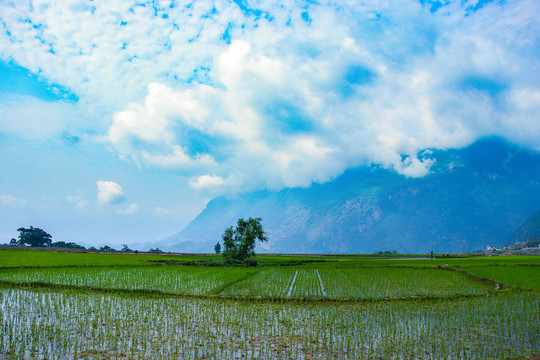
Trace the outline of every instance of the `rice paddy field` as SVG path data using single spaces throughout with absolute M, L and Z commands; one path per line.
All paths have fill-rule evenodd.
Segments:
M 198 256 L 54 253 L 45 251 L 1 250 L 0 255 L 0 359 L 449 359 L 526 359 L 540 352 L 540 258 L 527 256 L 413 259 L 349 256 L 294 257 L 286 256 L 258 256 L 259 267 L 220 267 L 220 258 L 211 256 Z

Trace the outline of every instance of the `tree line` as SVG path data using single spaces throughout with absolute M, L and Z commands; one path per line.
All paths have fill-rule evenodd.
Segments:
M 250 218 L 246 220 L 242 218 L 238 219 L 236 227 L 231 226 L 226 228 L 222 236 L 223 248 L 219 240 L 213 250 L 218 254 L 222 254 L 226 264 L 235 265 L 257 265 L 256 261 L 250 258 L 255 255 L 255 244 L 257 240 L 261 242 L 267 242 L 268 240 L 262 225 L 262 218 Z M 118 251 L 107 245 L 103 246 L 98 249 L 93 246 L 87 249 L 83 246 L 72 242 L 66 242 L 62 241 L 52 242 L 52 236 L 41 228 L 31 226 L 27 228 L 22 227 L 17 229 L 19 233 L 18 239 L 12 238 L 9 244 L 11 246 L 45 247 L 54 248 L 66 248 L 86 250 Z M 123 244 L 122 252 L 139 252 L 129 248 L 127 244 Z M 159 253 L 164 252 L 158 248 L 153 248 L 148 252 Z
M 52 236 L 41 228 L 31 226 L 27 228 L 22 227 L 17 229 L 19 233 L 18 239 L 12 238 L 9 244 L 11 246 L 19 246 L 42 247 L 64 248 L 81 249 L 85 249 L 85 247 L 81 245 L 77 244 L 73 242 L 66 242 L 62 241 L 54 242 L 52 240 Z
M 22 227 L 17 229 L 19 233 L 18 239 L 12 238 L 8 246 L 15 246 L 41 247 L 54 248 L 77 249 L 95 251 L 99 250 L 102 251 L 117 251 L 117 250 L 107 245 L 105 245 L 99 248 L 92 246 L 87 249 L 82 245 L 72 242 L 59 241 L 55 242 L 52 241 L 52 236 L 41 228 L 31 226 L 27 228 Z M 127 244 L 124 244 L 121 251 L 126 252 L 137 252 L 139 251 L 130 249 Z M 148 251 L 158 253 L 163 252 L 158 248 L 151 249 Z

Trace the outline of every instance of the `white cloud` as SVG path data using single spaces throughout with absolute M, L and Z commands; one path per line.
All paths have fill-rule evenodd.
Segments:
M 135 203 L 132 203 L 123 208 L 118 208 L 116 209 L 116 213 L 120 215 L 130 215 L 136 212 L 140 209 L 139 205 Z
M 176 133 L 182 130 L 182 126 L 200 131 L 204 123 L 204 119 L 208 112 L 198 100 L 193 98 L 193 91 L 177 92 L 162 84 L 152 83 L 148 85 L 148 94 L 143 104 L 130 104 L 127 110 L 115 114 L 113 123 L 104 139 L 113 144 L 121 155 L 139 162 L 165 167 L 192 167 L 202 165 L 213 165 L 214 161 L 211 155 L 205 154 L 196 154 L 191 156 L 186 153 L 186 148 L 181 143 L 188 138 L 180 137 Z M 200 92 L 204 94 L 204 88 Z
M 431 14 L 429 2 L 410 0 L 384 3 L 376 1 L 284 7 L 274 2 L 254 2 L 261 16 L 242 11 L 233 1 L 197 2 L 189 6 L 131 6 L 123 2 L 97 2 L 79 6 L 63 1 L 34 7 L 6 2 L 0 6 L 5 31 L 0 32 L 0 54 L 72 90 L 80 97 L 80 102 L 106 131 L 102 138 L 123 158 L 141 165 L 173 169 L 192 179 L 189 185 L 202 191 L 238 192 L 264 188 L 279 188 L 327 181 L 350 167 L 374 162 L 408 176 L 425 176 L 433 163 L 417 155 L 425 149 L 462 147 L 483 136 L 498 135 L 531 148 L 538 148 L 540 133 L 538 118 L 540 86 L 540 56 L 536 50 L 540 37 L 540 2 L 533 0 L 485 3 L 452 1 Z M 29 121 L 19 125 L 0 123 L 1 129 L 23 132 L 35 125 Z M 53 130 L 59 128 L 52 117 L 45 120 Z M 309 14 L 309 22 L 302 18 L 304 10 Z
M 95 184 L 97 184 L 98 191 L 97 198 L 97 202 L 101 204 L 117 204 L 123 201 L 125 197 L 123 190 L 121 186 L 115 182 L 111 181 L 99 181 Z
M 197 189 L 206 188 L 220 187 L 224 183 L 223 178 L 219 176 L 207 175 L 203 175 L 189 182 L 190 186 Z
M 122 188 L 118 183 L 111 181 L 97 181 L 98 192 L 97 199 L 98 203 L 103 204 L 107 204 L 114 205 L 114 211 L 119 215 L 130 215 L 135 213 L 139 211 L 140 207 L 137 203 L 133 203 L 122 205 L 126 199 L 126 197 Z
M 184 152 L 186 151 L 178 145 L 172 145 L 172 154 L 163 154 L 153 155 L 145 150 L 141 153 L 142 158 L 146 163 L 166 168 L 172 167 L 173 168 L 202 165 L 214 165 L 215 163 L 214 159 L 209 154 L 198 154 L 191 158 Z

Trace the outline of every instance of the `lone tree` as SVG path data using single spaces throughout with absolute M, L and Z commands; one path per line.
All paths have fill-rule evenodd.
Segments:
M 46 247 L 52 245 L 52 236 L 41 229 L 30 226 L 27 230 L 26 228 L 20 228 L 16 230 L 19 232 L 19 238 L 18 242 L 20 246 L 27 245 L 34 247 Z
M 219 240 L 214 247 L 215 252 L 216 254 L 220 254 L 221 252 L 221 243 L 220 245 Z
M 237 222 L 236 228 L 230 227 L 226 229 L 222 236 L 223 244 L 224 248 L 223 253 L 226 263 L 238 263 L 243 262 L 251 256 L 255 254 L 255 240 L 258 240 L 262 242 L 267 242 L 268 240 L 261 224 L 262 218 L 250 218 L 247 220 L 240 218 Z

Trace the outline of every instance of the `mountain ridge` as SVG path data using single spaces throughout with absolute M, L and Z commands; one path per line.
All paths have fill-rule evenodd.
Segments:
M 540 238 L 540 210 L 539 210 L 529 218 L 522 224 L 520 226 L 511 236 L 509 242 L 511 244 L 526 242 L 531 239 Z
M 257 248 L 257 252 L 298 253 L 370 253 L 382 250 L 396 250 L 409 253 L 446 252 L 466 252 L 484 248 L 488 245 L 505 246 L 513 232 L 538 209 L 540 202 L 540 153 L 523 149 L 497 138 L 481 139 L 465 149 L 443 151 L 437 150 L 426 152 L 423 156 L 436 160 L 431 173 L 423 178 L 407 178 L 392 171 L 375 166 L 347 170 L 344 174 L 325 184 L 314 184 L 309 188 L 293 188 L 274 192 L 266 190 L 242 195 L 232 199 L 221 197 L 211 200 L 203 211 L 183 230 L 167 239 L 168 246 L 176 250 L 188 252 L 211 252 L 226 227 L 235 224 L 239 217 L 262 217 L 264 227 L 270 240 L 266 246 Z

